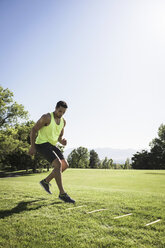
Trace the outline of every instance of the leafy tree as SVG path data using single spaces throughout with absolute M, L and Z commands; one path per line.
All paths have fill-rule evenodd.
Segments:
M 90 153 L 90 158 L 89 167 L 92 168 L 100 168 L 101 163 L 98 155 L 94 150 L 91 150 Z
M 49 164 L 41 155 L 37 153 L 34 157 L 30 157 L 27 153 L 29 149 L 29 144 L 28 140 L 31 128 L 34 124 L 33 120 L 25 123 L 19 123 L 19 121 L 28 118 L 28 112 L 24 110 L 23 105 L 19 104 L 13 100 L 13 93 L 8 89 L 4 89 L 0 85 L 0 168 L 4 170 L 7 169 L 14 170 L 27 169 L 33 169 L 33 173 L 37 169 L 46 168 L 46 166 L 49 171 Z
M 151 143 L 150 142 L 151 150 L 152 157 L 154 157 L 154 160 L 155 164 L 159 165 L 159 169 L 165 169 L 165 125 L 161 124 L 158 130 L 158 138 L 153 139 Z
M 129 158 L 127 158 L 123 167 L 123 169 L 131 169 L 131 166 Z
M 165 169 L 165 125 L 161 124 L 161 125 L 158 130 L 158 137 L 152 140 L 153 141 L 149 144 L 151 148 L 149 152 L 144 150 L 142 152 L 138 152 L 132 156 L 132 167 L 135 169 Z
M 88 149 L 83 147 L 78 147 L 80 148 L 75 149 L 69 154 L 67 159 L 70 167 L 75 168 L 89 168 L 89 154 Z
M 144 150 L 141 151 L 143 152 L 137 152 L 137 153 L 133 155 L 132 159 L 133 163 L 132 161 L 132 167 L 135 169 L 148 169 L 149 165 L 149 161 L 150 153 L 148 151 Z
M 9 161 L 7 161 L 7 156 L 15 150 L 19 146 L 19 142 L 16 138 L 17 134 L 14 128 L 6 128 L 6 130 L 1 130 L 0 133 L 0 159 L 1 169 L 5 169 L 4 168 L 9 166 Z
M 8 125 L 12 125 L 18 123 L 18 120 L 21 119 L 27 119 L 28 113 L 29 112 L 25 111 L 23 105 L 19 104 L 13 100 L 13 94 L 8 88 L 4 90 L 2 86 L 0 86 L 0 130 Z
M 0 157 L 1 169 L 16 170 L 24 170 L 32 169 L 35 173 L 37 169 L 41 169 L 43 167 L 48 169 L 49 171 L 49 164 L 41 155 L 37 153 L 34 157 L 31 157 L 27 154 L 29 149 L 28 137 L 31 129 L 35 122 L 31 121 L 30 122 L 19 124 L 14 125 L 16 126 L 7 127 L 0 132 Z
M 112 168 L 113 160 L 112 159 L 108 159 L 106 156 L 105 158 L 102 162 L 102 166 L 100 166 L 104 169 L 111 169 Z

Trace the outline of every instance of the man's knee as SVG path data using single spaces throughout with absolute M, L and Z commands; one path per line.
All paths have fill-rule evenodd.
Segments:
M 65 161 L 64 159 L 66 167 L 68 168 L 69 166 L 69 164 L 66 159 Z
M 57 158 L 52 162 L 52 167 L 53 165 L 55 172 L 57 170 L 61 170 L 62 166 L 62 165 L 61 161 Z
M 69 162 L 68 164 L 67 160 L 63 159 L 65 160 L 62 160 L 62 167 L 63 169 L 67 169 L 69 166 Z

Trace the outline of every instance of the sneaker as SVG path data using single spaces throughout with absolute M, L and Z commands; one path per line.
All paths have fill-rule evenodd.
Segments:
M 47 193 L 52 194 L 52 193 L 49 188 L 50 184 L 51 183 L 46 182 L 46 180 L 44 179 L 40 181 L 40 185 L 44 188 Z
M 68 195 L 67 193 L 63 193 L 65 194 L 60 194 L 59 197 L 59 199 L 65 202 L 69 203 L 73 203 L 74 205 L 75 201 L 76 200 L 71 199 Z

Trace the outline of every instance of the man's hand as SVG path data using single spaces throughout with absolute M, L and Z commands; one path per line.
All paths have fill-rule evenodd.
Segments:
M 31 146 L 29 150 L 28 154 L 32 156 L 35 155 L 36 151 L 35 147 L 33 147 Z
M 60 139 L 59 141 L 62 145 L 66 146 L 67 145 L 67 141 L 64 137 L 64 139 Z

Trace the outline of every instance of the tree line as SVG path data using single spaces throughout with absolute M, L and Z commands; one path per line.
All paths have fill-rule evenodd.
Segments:
M 78 148 L 73 150 L 69 155 L 67 159 L 70 167 L 73 168 L 83 168 L 102 169 L 131 169 L 131 166 L 128 158 L 124 164 L 120 164 L 114 163 L 112 159 L 108 159 L 106 156 L 103 160 L 100 160 L 98 155 L 96 151 L 93 149 L 89 151 L 87 148 L 83 147 L 78 147 Z
M 27 171 L 31 169 L 34 172 L 38 171 L 42 171 L 43 168 L 47 168 L 49 171 L 50 164 L 38 153 L 32 157 L 28 155 L 29 145 L 29 135 L 34 123 L 33 121 L 29 120 L 27 111 L 25 111 L 24 106 L 14 101 L 14 95 L 9 89 L 5 89 L 0 85 L 0 170 L 8 170 L 12 171 L 17 170 L 25 170 Z M 138 152 L 132 156 L 132 165 L 128 158 L 123 165 L 114 163 L 112 159 L 106 157 L 102 160 L 100 160 L 98 155 L 95 150 L 89 150 L 84 147 L 79 147 L 75 149 L 69 154 L 67 159 L 69 164 L 71 168 L 83 168 L 116 169 L 165 169 L 165 127 L 162 123 L 158 131 L 158 138 L 155 138 L 151 143 L 151 152 L 146 151 Z M 58 147 L 64 151 L 64 147 L 60 145 Z

